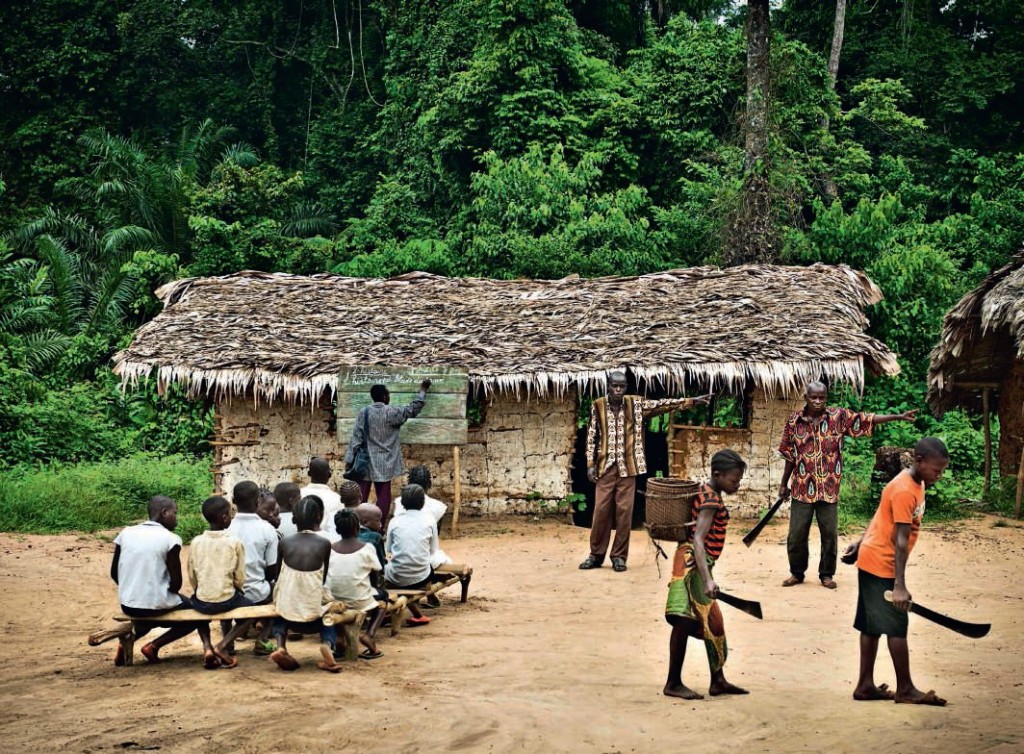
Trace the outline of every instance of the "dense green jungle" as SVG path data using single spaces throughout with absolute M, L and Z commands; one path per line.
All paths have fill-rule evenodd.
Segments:
M 0 12 L 0 530 L 108 529 L 139 516 L 148 495 L 171 494 L 187 505 L 186 525 L 209 487 L 211 408 L 175 392 L 122 391 L 109 360 L 159 308 L 153 290 L 171 279 L 253 270 L 387 277 L 412 270 L 495 278 L 630 275 L 695 265 L 844 263 L 867 272 L 886 300 L 870 310 L 871 333 L 900 355 L 901 376 L 870 381 L 863 395 L 839 392 L 834 400 L 869 410 L 921 409 L 915 424 L 896 423 L 847 446 L 846 515 L 871 513 L 873 448 L 909 444 L 925 432 L 944 438 L 952 453 L 951 472 L 935 493 L 929 514 L 957 516 L 980 507 L 1008 511 L 1011 479 L 998 479 L 982 501 L 983 442 L 979 418 L 955 410 L 936 420 L 925 405 L 927 361 L 947 310 L 991 271 L 1008 262 L 1024 242 L 1024 5 L 1008 0 L 790 0 L 743 3 L 706 0 L 188 0 L 11 0 Z M 763 10 L 764 86 L 748 97 L 748 55 L 754 7 Z M 837 4 L 845 34 L 836 50 Z M 759 128 L 761 149 L 751 153 L 750 134 Z

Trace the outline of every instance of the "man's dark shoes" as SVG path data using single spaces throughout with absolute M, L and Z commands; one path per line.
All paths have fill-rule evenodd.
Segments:
M 611 560 L 613 569 L 616 572 L 623 572 L 627 570 L 626 561 L 624 558 L 617 557 L 613 557 Z
M 601 567 L 604 559 L 590 554 L 579 566 L 579 569 L 583 570 L 587 570 Z

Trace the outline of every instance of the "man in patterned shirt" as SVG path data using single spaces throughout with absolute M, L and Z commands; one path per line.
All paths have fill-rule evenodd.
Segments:
M 827 387 L 822 381 L 809 383 L 805 390 L 805 407 L 792 414 L 784 426 L 779 452 L 786 462 L 779 490 L 779 498 L 792 497 L 787 545 L 790 575 L 781 585 L 788 587 L 803 583 L 809 560 L 808 539 L 812 520 L 816 518 L 821 538 L 821 549 L 818 572 L 822 587 L 836 589 L 834 578 L 837 562 L 838 528 L 838 503 L 842 473 L 842 447 L 845 438 L 870 436 L 877 425 L 898 420 L 913 421 L 916 409 L 893 415 L 879 415 L 855 412 L 845 408 L 827 407 Z
M 636 476 L 647 472 L 644 442 L 645 419 L 655 415 L 689 408 L 698 403 L 707 403 L 711 396 L 695 398 L 652 400 L 636 395 L 626 395 L 626 374 L 620 370 L 609 374 L 608 396 L 594 400 L 588 429 L 586 451 L 589 479 L 596 484 L 595 504 L 590 541 L 590 554 L 578 567 L 585 570 L 599 567 L 603 564 L 613 526 L 616 532 L 611 551 L 612 568 L 618 572 L 625 571 L 635 493 Z

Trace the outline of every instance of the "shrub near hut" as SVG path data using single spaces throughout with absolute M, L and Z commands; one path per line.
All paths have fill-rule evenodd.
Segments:
M 141 454 L 117 461 L 75 464 L 37 469 L 24 466 L 0 473 L 0 530 L 33 533 L 47 533 L 67 531 L 95 531 L 120 527 L 146 519 L 146 502 L 159 493 L 175 499 L 179 506 L 179 526 L 177 531 L 186 541 L 205 528 L 200 512 L 201 501 L 210 493 L 209 462 L 177 456 L 161 457 Z

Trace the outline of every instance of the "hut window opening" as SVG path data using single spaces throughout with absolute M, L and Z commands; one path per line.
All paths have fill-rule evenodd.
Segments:
M 677 427 L 712 427 L 728 429 L 749 429 L 752 405 L 753 384 L 749 384 L 740 394 L 723 393 L 714 395 L 707 406 L 697 406 L 686 411 L 676 412 L 671 423 Z

